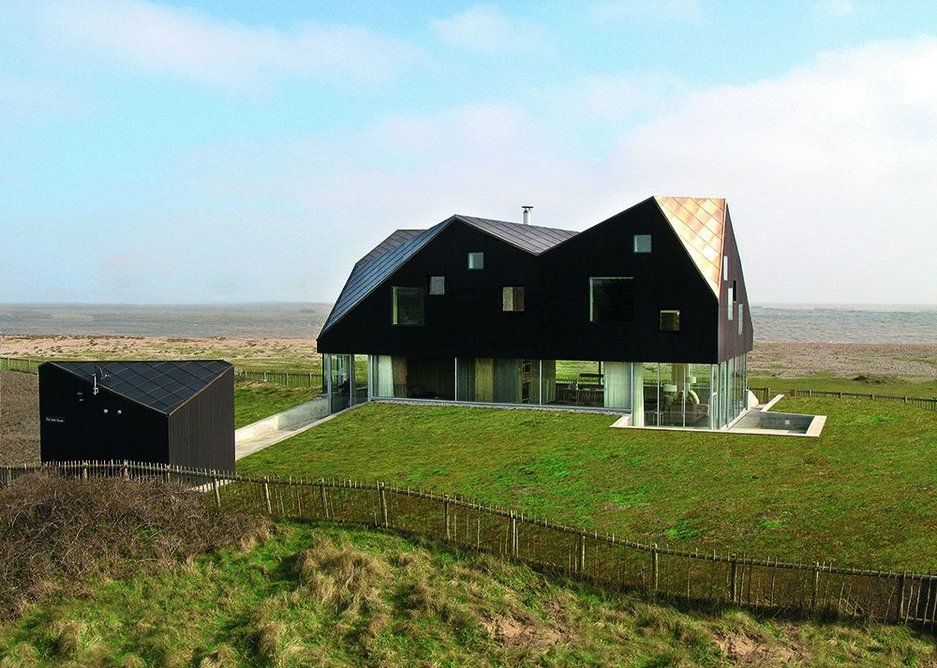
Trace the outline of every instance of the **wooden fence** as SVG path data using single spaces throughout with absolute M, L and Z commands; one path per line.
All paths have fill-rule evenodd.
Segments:
M 321 388 L 322 382 L 322 376 L 318 373 L 286 370 L 282 371 L 268 371 L 246 370 L 235 366 L 235 378 L 253 380 L 279 384 L 288 387 L 315 388 Z
M 270 515 L 275 517 L 362 525 L 432 538 L 465 548 L 496 554 L 549 571 L 578 578 L 617 590 L 636 590 L 664 598 L 732 604 L 766 611 L 832 615 L 896 623 L 913 623 L 934 626 L 937 619 L 937 575 L 841 567 L 825 563 L 795 563 L 710 552 L 680 550 L 637 542 L 534 518 L 512 510 L 488 506 L 462 498 L 375 483 L 259 477 L 131 462 L 67 462 L 0 468 L 0 485 L 9 485 L 19 477 L 43 467 L 74 477 L 119 476 L 130 479 L 157 478 L 179 482 L 203 494 L 207 502 L 229 511 Z
M 937 411 L 937 398 L 900 396 L 883 394 L 812 390 L 813 389 L 791 389 L 779 391 L 785 395 L 793 397 L 814 397 L 857 398 L 887 401 L 906 404 L 933 411 Z M 754 393 L 760 403 L 765 403 L 772 398 L 771 387 L 750 387 L 749 390 Z

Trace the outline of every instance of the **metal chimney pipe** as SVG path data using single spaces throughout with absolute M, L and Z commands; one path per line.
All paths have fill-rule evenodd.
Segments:
M 523 213 L 523 225 L 530 225 L 531 211 L 533 207 L 532 205 L 522 205 Z

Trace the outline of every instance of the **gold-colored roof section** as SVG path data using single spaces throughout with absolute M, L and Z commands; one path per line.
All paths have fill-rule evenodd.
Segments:
M 688 252 L 698 269 L 717 297 L 721 294 L 719 285 L 721 276 L 726 207 L 725 198 L 697 198 L 657 196 L 656 201 Z

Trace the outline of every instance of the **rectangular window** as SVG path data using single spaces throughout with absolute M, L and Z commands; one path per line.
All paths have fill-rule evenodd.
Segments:
M 631 277 L 590 277 L 590 322 L 631 322 L 633 318 L 634 305 L 633 282 Z
M 680 331 L 680 310 L 661 310 L 659 317 L 659 325 L 660 331 L 671 331 L 676 332 Z
M 422 288 L 414 287 L 401 287 L 393 286 L 393 325 L 410 326 L 424 326 L 424 292 Z
M 429 296 L 446 295 L 445 286 L 445 276 L 429 276 Z
M 639 235 L 634 235 L 633 240 L 633 249 L 634 253 L 651 253 L 652 247 L 652 242 L 651 235 L 647 234 L 643 234 Z
M 468 252 L 468 269 L 473 270 L 480 270 L 484 269 L 484 252 Z
M 739 303 L 738 306 L 738 334 L 741 335 L 743 334 L 743 321 L 744 323 L 743 314 L 743 304 Z
M 734 309 L 735 307 L 735 302 L 734 291 L 732 287 L 728 288 L 727 305 L 727 318 L 729 321 L 733 320 Z
M 738 301 L 737 282 L 738 281 L 734 280 L 732 282 L 732 291 L 733 301 Z
M 507 312 L 520 312 L 524 311 L 524 286 L 506 286 L 502 288 L 502 311 Z
M 728 280 L 728 258 L 727 256 L 723 256 L 723 280 L 727 282 Z

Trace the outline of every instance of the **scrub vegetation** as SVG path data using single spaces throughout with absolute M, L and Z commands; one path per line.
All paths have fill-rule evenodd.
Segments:
M 615 417 L 582 413 L 391 404 L 368 404 L 238 462 L 240 473 L 345 478 L 386 483 L 460 495 L 561 522 L 646 542 L 808 562 L 819 560 L 843 565 L 930 571 L 937 548 L 937 519 L 931 511 L 936 478 L 932 455 L 937 447 L 937 413 L 909 406 L 867 399 L 783 399 L 777 410 L 829 415 L 821 439 L 609 428 Z
M 614 665 L 655 666 L 801 665 L 826 666 L 862 663 L 879 666 L 928 665 L 934 658 L 933 640 L 909 628 L 764 618 L 735 609 L 693 610 L 657 603 L 635 594 L 607 592 L 577 582 L 553 578 L 489 556 L 450 550 L 438 545 L 375 532 L 281 522 L 266 542 L 245 548 L 229 547 L 179 565 L 125 579 L 86 578 L 80 594 L 54 597 L 29 607 L 20 617 L 0 624 L 0 666 L 325 666 L 379 665 L 383 666 Z

